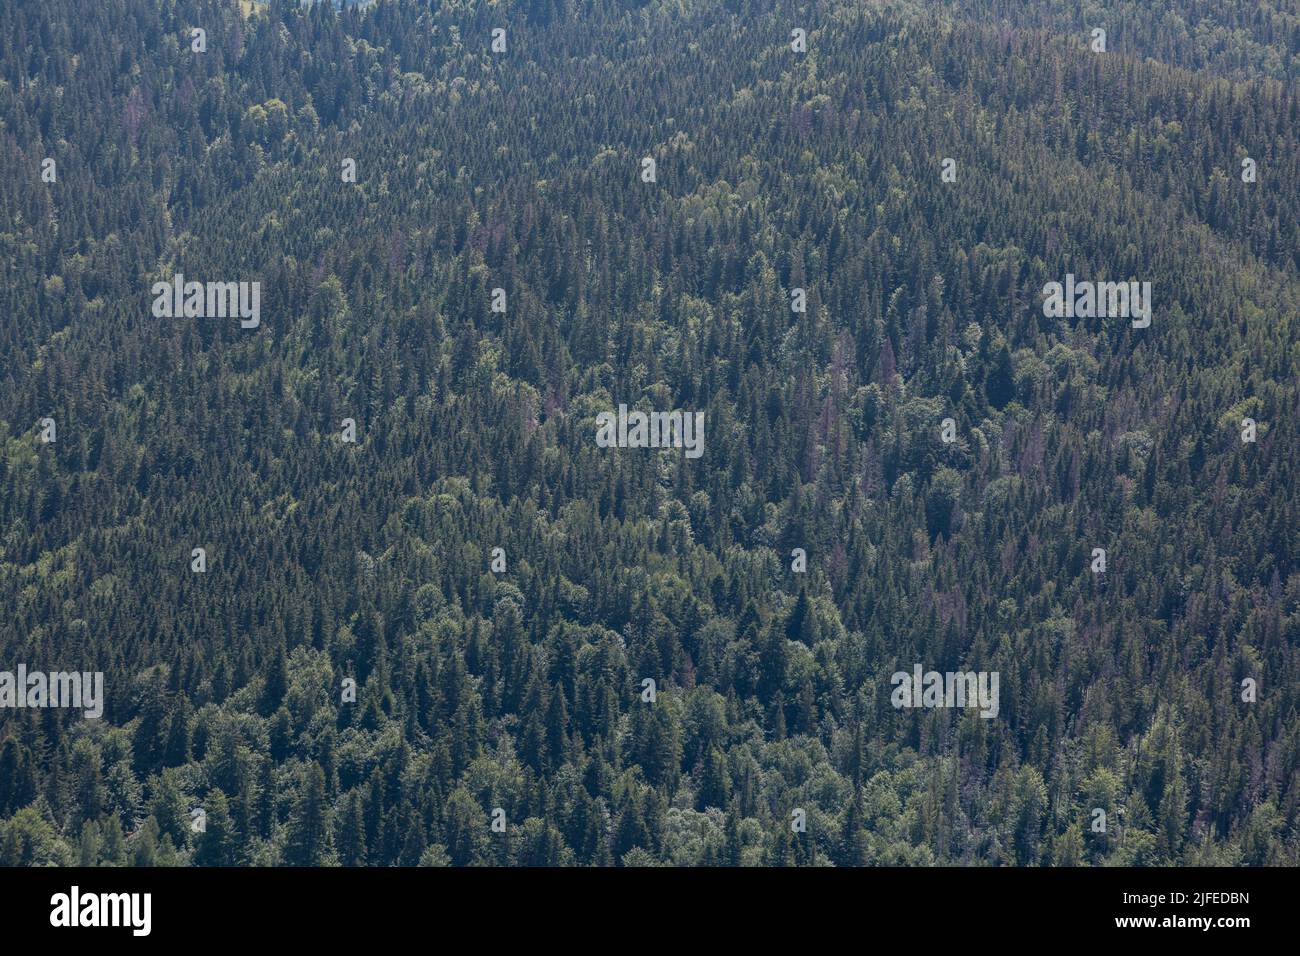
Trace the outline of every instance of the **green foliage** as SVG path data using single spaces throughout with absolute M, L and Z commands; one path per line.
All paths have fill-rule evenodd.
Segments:
M 0 863 L 7 865 L 1124 865 L 1300 863 L 1300 455 L 1300 150 L 1293 14 L 1240 0 L 1075 4 L 971 0 L 959 4 L 621 3 L 309 4 L 51 0 L 0 5 L 0 295 L 0 660 L 104 671 L 106 714 L 0 710 Z M 705 455 L 598 449 L 594 415 L 619 403 L 706 412 Z M 1001 674 L 1000 716 L 890 707 L 889 674 L 917 663 Z M 1067 274 L 1152 281 L 1153 326 L 1043 316 L 1040 289 Z M 151 317 L 149 284 L 178 271 L 203 280 L 261 280 L 263 324 Z M 1103 12 L 1124 13 L 1103 57 L 1086 50 L 1086 28 Z M 494 58 L 486 38 L 504 21 L 512 52 Z M 209 53 L 190 53 L 187 26 L 206 24 Z M 809 29 L 809 54 L 782 42 L 795 22 Z M 1243 150 L 1259 163 L 1259 182 L 1239 181 Z M 41 444 L 35 422 L 56 419 L 58 442 Z M 207 548 L 208 573 L 189 571 L 190 548 Z M 1256 444 L 1238 439 L 1243 415 L 1260 422 Z M 636 178 L 644 155 L 657 158 L 657 183 Z M 939 161 L 957 157 L 957 183 L 940 182 Z M 44 157 L 58 160 L 58 182 L 39 182 Z M 342 418 L 356 419 L 357 445 L 340 442 Z M 1095 547 L 1109 553 L 1104 577 L 1088 568 Z M 958 441 L 937 440 L 950 415 Z

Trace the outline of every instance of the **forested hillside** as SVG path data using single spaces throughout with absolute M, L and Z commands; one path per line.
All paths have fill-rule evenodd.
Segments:
M 0 709 L 0 864 L 148 865 L 1035 865 L 1300 864 L 1300 20 L 1295 3 L 831 2 L 379 0 L 363 8 L 238 0 L 0 0 L 0 669 L 103 671 L 103 718 L 64 708 Z M 620 406 L 704 412 L 704 453 L 597 445 L 597 415 Z M 999 713 L 893 706 L 891 674 L 923 668 L 1000 675 Z M 260 281 L 260 321 L 155 316 L 153 285 L 179 274 L 200 281 Z M 1043 288 L 1067 278 L 1151 283 L 1151 322 L 1046 316 Z

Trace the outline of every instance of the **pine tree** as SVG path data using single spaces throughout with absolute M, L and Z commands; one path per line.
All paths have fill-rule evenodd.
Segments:
M 288 822 L 284 856 L 285 864 L 291 866 L 321 866 L 328 862 L 333 852 L 333 842 L 329 808 L 325 791 L 324 775 L 318 764 L 310 763 L 300 776 L 298 794 Z

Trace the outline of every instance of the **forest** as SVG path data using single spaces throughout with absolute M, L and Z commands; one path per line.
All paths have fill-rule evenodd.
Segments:
M 102 673 L 102 717 L 77 707 L 0 707 L 0 866 L 1297 866 L 1300 858 L 1300 9 L 1256 0 L 373 0 L 360 6 L 290 0 L 0 0 L 0 671 Z M 914 670 L 996 675 L 997 708 L 897 707 L 890 675 Z M 622 407 L 700 421 L 701 451 L 597 441 L 599 422 Z M 1067 279 L 1146 287 L 1149 325 L 1094 310 L 1044 309 L 1045 287 Z M 176 275 L 255 307 L 211 317 L 154 304 Z

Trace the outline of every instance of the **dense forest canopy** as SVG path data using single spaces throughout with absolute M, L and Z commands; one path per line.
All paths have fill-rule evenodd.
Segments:
M 768 864 L 1295 865 L 1300 862 L 1300 19 L 1295 3 L 1246 0 L 884 2 L 715 0 L 378 0 L 360 7 L 239 0 L 2 0 L 0 31 L 0 669 L 103 672 L 103 717 L 67 708 L 0 708 L 0 863 L 120 865 Z M 704 413 L 704 453 L 597 445 L 597 415 L 619 408 Z M 155 315 L 153 285 L 179 274 L 198 282 L 259 282 L 260 322 Z M 998 712 L 894 706 L 891 674 L 925 670 L 997 674 Z M 1152 321 L 1044 313 L 1044 286 L 1067 279 L 1150 283 Z

